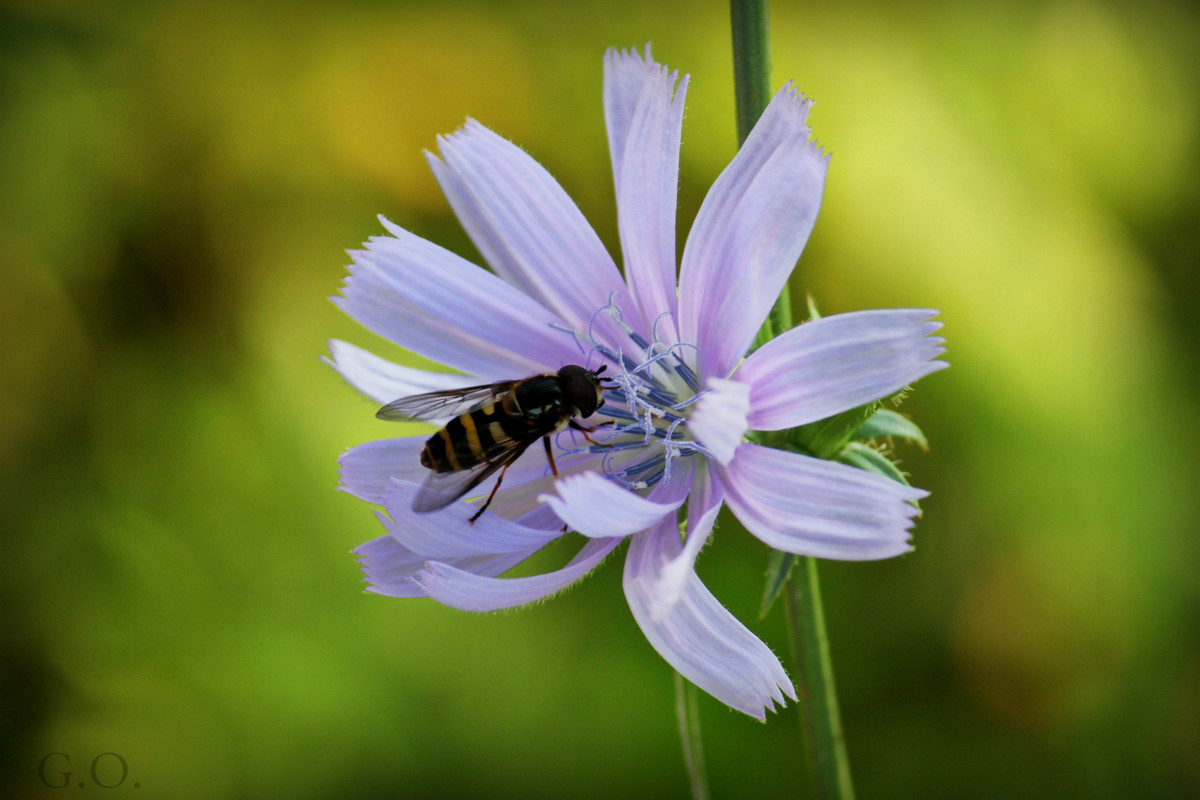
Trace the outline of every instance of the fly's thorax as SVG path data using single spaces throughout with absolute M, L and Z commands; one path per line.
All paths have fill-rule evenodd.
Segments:
M 572 415 L 575 409 L 565 397 L 559 380 L 555 375 L 547 374 L 534 376 L 518 383 L 512 390 L 510 394 L 512 401 L 519 409 L 518 416 L 532 428 L 548 433 L 560 429 Z

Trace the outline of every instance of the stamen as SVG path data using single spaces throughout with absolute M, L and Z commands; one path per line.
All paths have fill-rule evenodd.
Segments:
M 648 476 L 641 481 L 640 482 L 647 488 L 658 483 L 660 480 L 665 483 L 669 483 L 669 477 L 667 474 L 668 470 L 665 468 Z
M 631 371 L 637 367 L 636 363 L 620 352 L 615 352 L 608 348 L 598 344 L 594 348 L 611 361 L 616 364 L 620 365 L 624 371 Z
M 648 350 L 652 345 L 635 331 L 628 329 L 627 332 L 630 337 L 638 346 L 644 350 Z
M 602 446 L 590 446 L 584 449 L 594 452 L 597 449 L 612 452 L 641 449 L 645 447 L 645 443 L 641 441 L 634 440 L 609 444 L 607 443 Z
M 708 392 L 708 390 L 704 390 L 681 402 L 673 405 L 670 407 L 676 410 L 680 410 L 698 401 L 702 396 Z
M 598 316 L 605 311 L 609 311 L 612 318 L 619 323 L 620 321 L 620 312 L 613 303 L 614 293 L 610 293 L 607 304 L 597 309 L 589 319 L 588 328 L 588 338 L 594 342 L 595 341 L 594 330 L 595 321 Z
M 664 312 L 657 316 L 652 324 L 651 335 L 655 342 L 662 342 L 658 335 L 658 326 L 663 319 L 672 316 L 672 312 Z
M 583 357 L 585 363 L 590 362 L 592 354 L 601 348 L 594 341 L 582 336 L 579 332 L 569 327 L 552 322 L 548 325 L 553 329 L 571 335 L 576 345 Z M 589 342 L 592 346 L 590 350 L 584 347 L 585 342 Z
M 611 396 L 606 393 L 606 403 L 603 409 L 599 413 L 612 418 L 634 421 L 635 417 L 630 413 L 624 409 L 611 406 L 607 401 L 620 402 L 624 402 L 625 398 L 623 394 L 618 396 Z
M 635 372 L 644 372 L 648 370 L 650 366 L 654 365 L 660 361 L 673 355 L 668 348 L 660 353 L 649 358 L 639 366 Z M 651 352 L 661 345 L 657 343 L 649 346 Z
M 639 394 L 645 399 L 660 407 L 672 407 L 675 400 L 675 396 L 658 388 L 651 385 L 652 386 L 646 386 L 644 391 Z
M 666 462 L 665 456 L 661 454 L 648 460 L 627 468 L 623 470 L 621 474 L 627 476 L 637 475 Z
M 696 352 L 698 361 L 698 348 L 694 345 L 686 343 L 680 343 L 671 346 L 668 350 L 674 357 L 676 362 L 675 371 L 685 382 L 693 392 L 699 391 L 699 383 L 698 378 L 691 368 L 679 354 L 674 351 L 678 348 L 690 348 Z
M 633 489 L 645 489 L 671 479 L 673 461 L 699 454 L 709 455 L 704 447 L 690 438 L 686 423 L 691 406 L 703 395 L 693 365 L 700 361 L 696 345 L 685 343 L 666 344 L 659 336 L 659 326 L 668 313 L 660 314 L 651 327 L 651 341 L 625 323 L 614 295 L 610 295 L 607 302 L 589 318 L 586 333 L 555 325 L 555 329 L 570 333 L 589 365 L 597 354 L 615 367 L 619 373 L 605 379 L 612 384 L 601 386 L 605 404 L 599 413 L 619 423 L 606 427 L 607 437 L 600 443 L 583 446 L 573 434 L 569 440 L 554 438 L 563 454 L 600 455 L 600 467 L 605 475 Z M 629 339 L 616 348 L 595 338 L 597 320 L 606 312 Z M 617 455 L 645 450 L 644 456 L 634 456 L 632 465 L 628 457 Z

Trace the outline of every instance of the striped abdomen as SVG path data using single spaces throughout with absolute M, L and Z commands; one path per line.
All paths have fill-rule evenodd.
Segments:
M 523 447 L 540 435 L 527 420 L 510 412 L 518 410 L 510 394 L 500 398 L 499 404 L 490 404 L 452 419 L 427 441 L 420 457 L 421 465 L 440 473 L 465 470 L 519 447 Z

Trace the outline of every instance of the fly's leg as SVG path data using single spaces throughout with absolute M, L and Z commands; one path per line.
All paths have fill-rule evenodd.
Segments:
M 616 424 L 616 420 L 613 419 L 594 427 L 585 426 L 580 424 L 573 419 L 568 420 L 569 427 L 582 433 L 583 437 L 594 446 L 601 447 L 610 446 L 606 444 L 597 442 L 590 437 L 589 434 L 595 432 L 601 427 Z
M 559 477 L 557 468 L 551 446 L 550 437 L 545 435 L 542 439 L 544 444 L 545 450 L 553 475 L 556 479 Z
M 469 518 L 469 522 L 472 526 L 490 504 L 502 482 L 504 476 L 512 461 L 510 461 L 502 467 L 496 482 L 486 500 L 474 515 Z
M 546 454 L 550 464 L 553 475 L 556 479 L 559 477 L 557 468 L 553 454 L 549 435 L 542 438 L 544 445 Z M 565 523 L 560 530 L 564 534 L 568 532 L 568 527 Z

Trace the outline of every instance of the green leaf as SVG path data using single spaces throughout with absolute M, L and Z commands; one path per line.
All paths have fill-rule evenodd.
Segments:
M 809 321 L 821 318 L 821 315 L 818 310 L 814 299 L 811 294 L 806 294 L 806 304 L 809 317 Z
M 924 450 L 928 450 L 928 442 L 922 431 L 914 422 L 894 411 L 886 409 L 880 409 L 856 430 L 851 436 L 851 440 L 864 440 L 873 438 L 892 437 L 899 438 L 916 443 Z
M 773 550 L 770 557 L 766 573 L 767 580 L 764 589 L 759 619 L 765 619 L 775 601 L 782 592 L 788 580 L 795 565 L 799 561 L 799 556 L 777 550 Z
M 851 440 L 854 433 L 859 430 L 876 411 L 880 405 L 877 401 L 850 410 L 826 419 L 803 425 L 788 432 L 789 438 L 808 452 L 819 458 L 835 458 Z

